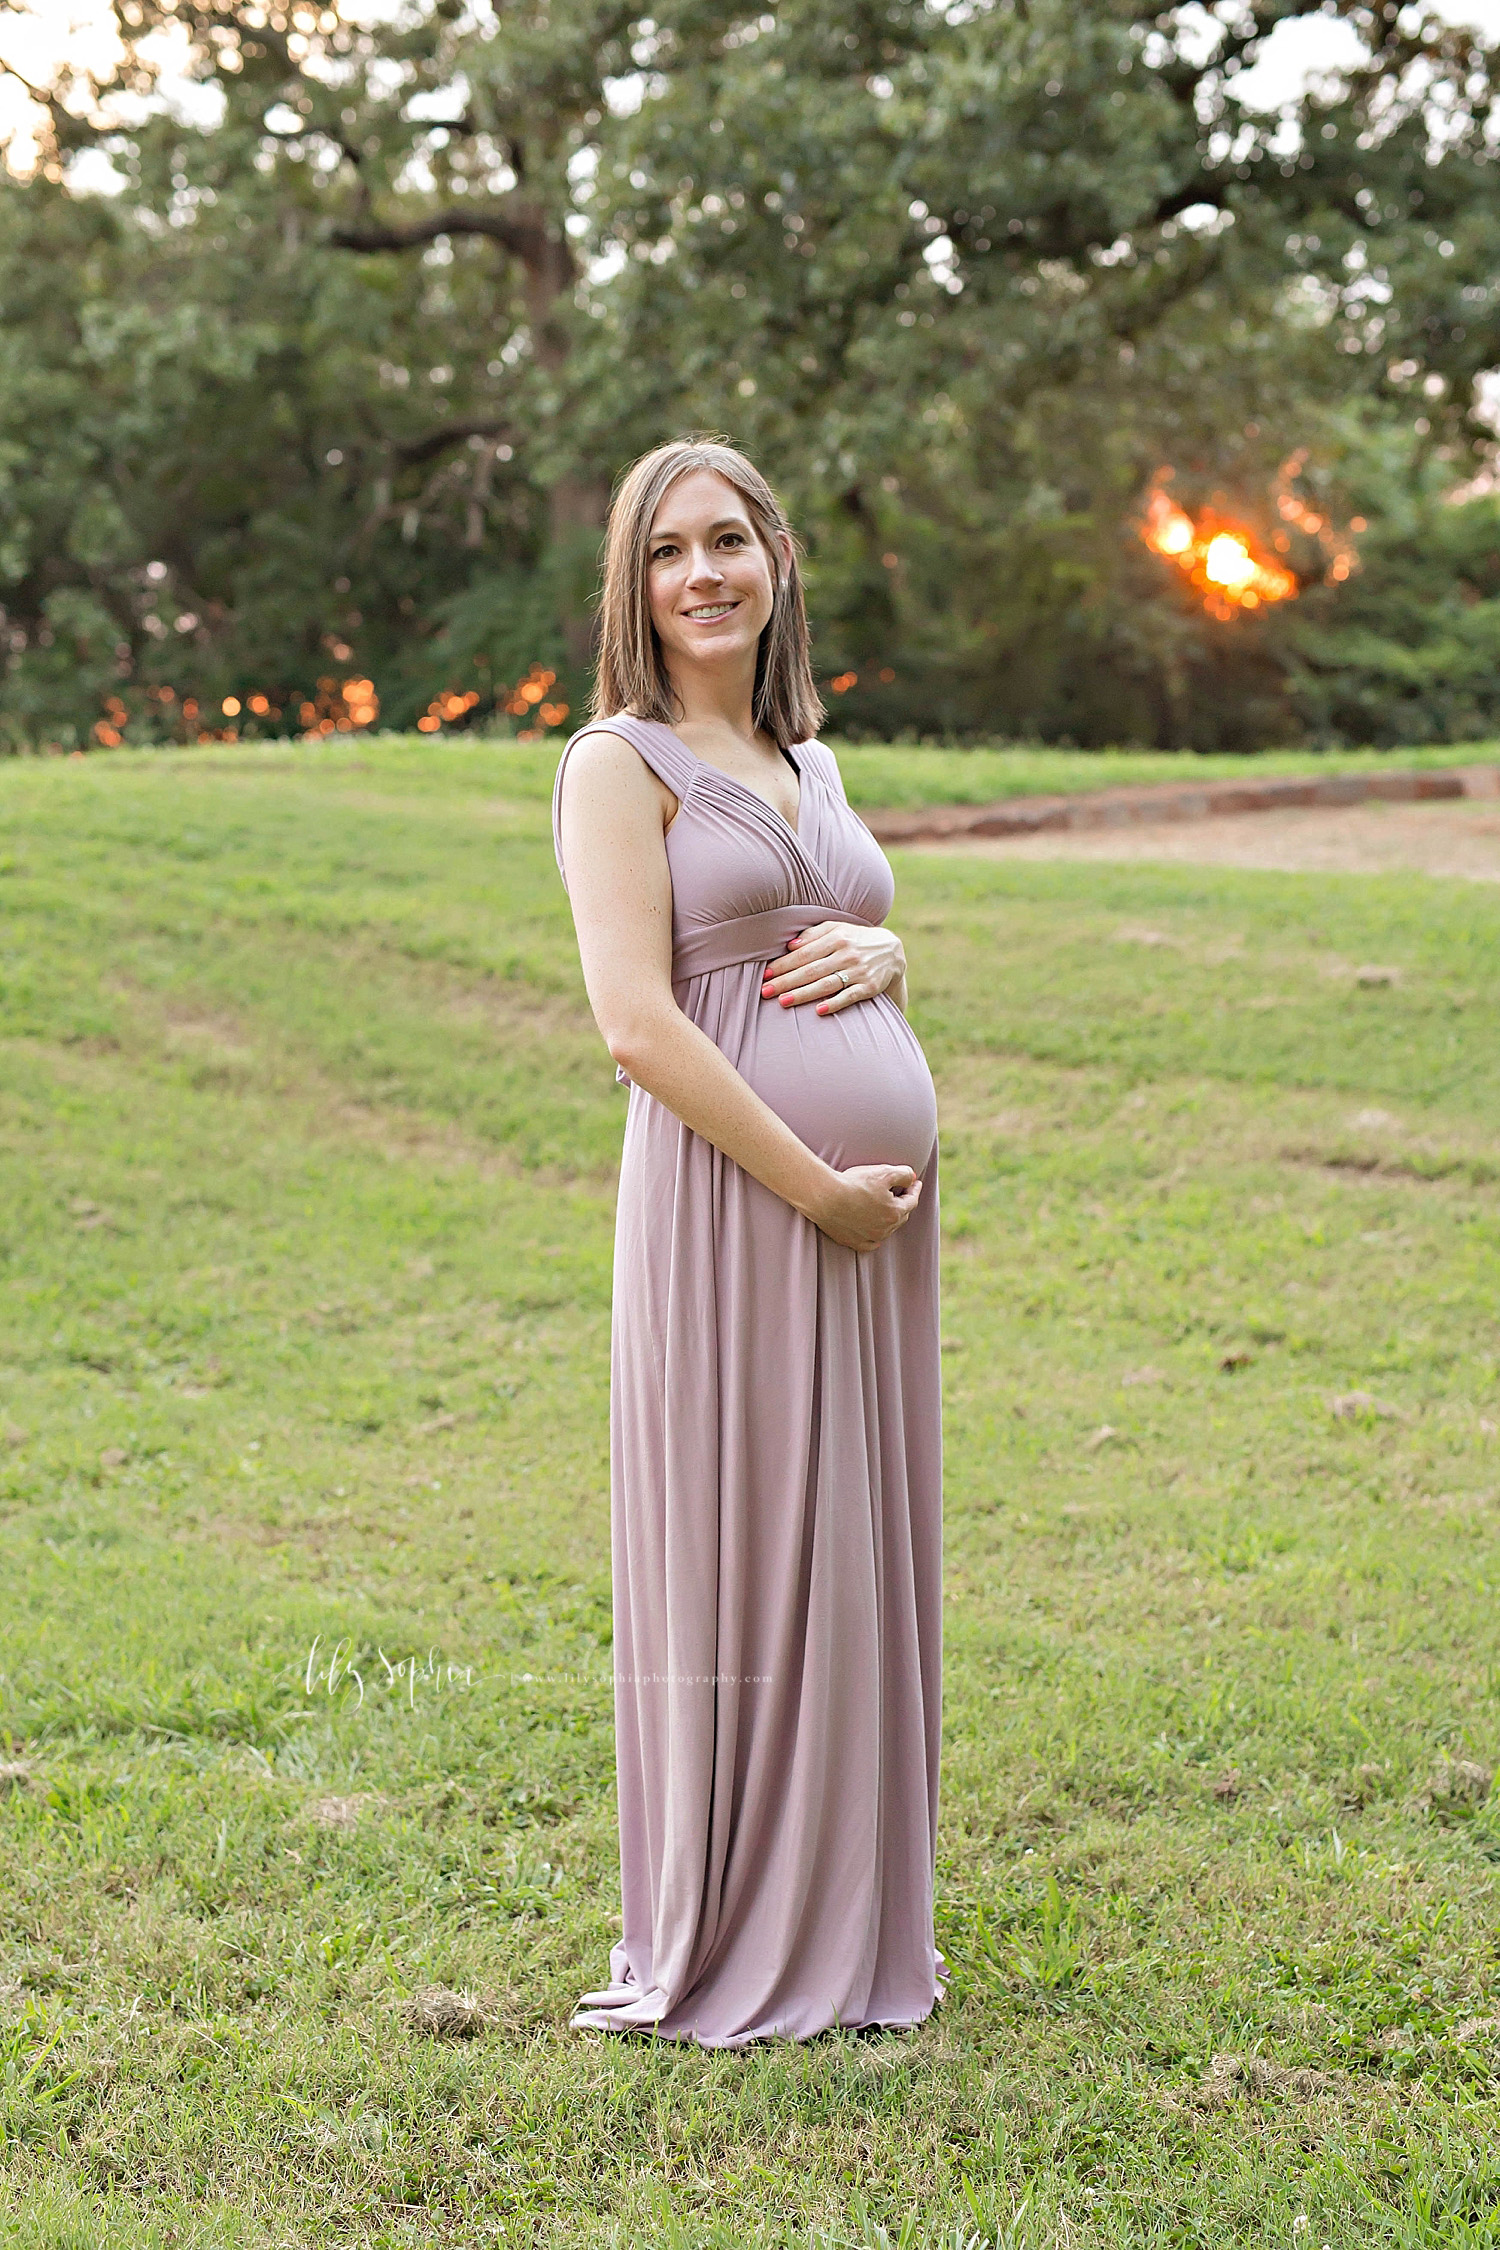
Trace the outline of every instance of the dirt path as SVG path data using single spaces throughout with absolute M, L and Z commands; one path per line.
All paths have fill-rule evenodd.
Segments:
M 1425 804 L 1364 804 L 1350 807 L 1276 811 L 1190 821 L 1077 831 L 1062 830 L 1015 838 L 967 839 L 910 845 L 904 848 L 1005 860 L 1159 861 L 1289 872 L 1380 873 L 1406 871 L 1500 883 L 1500 804 L 1460 800 Z

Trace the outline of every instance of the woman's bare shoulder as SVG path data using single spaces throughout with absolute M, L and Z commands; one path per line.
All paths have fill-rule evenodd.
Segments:
M 639 776 L 650 777 L 650 770 L 629 738 L 606 719 L 592 723 L 571 742 L 567 754 L 567 770 L 570 775 L 602 777 L 614 772 L 629 777 Z
M 668 820 L 676 813 L 677 799 L 634 744 L 624 734 L 614 731 L 608 719 L 595 722 L 570 745 L 563 773 L 563 798 L 577 800 L 580 790 L 590 795 L 607 797 L 616 803 L 656 806 Z

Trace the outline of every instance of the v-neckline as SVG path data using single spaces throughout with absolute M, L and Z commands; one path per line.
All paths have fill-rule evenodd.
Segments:
M 806 849 L 800 826 L 804 805 L 804 772 L 789 755 L 784 746 L 779 746 L 779 753 L 791 767 L 798 780 L 797 823 L 793 823 L 767 798 L 734 775 L 698 755 L 674 729 L 661 722 L 646 722 L 660 726 L 693 762 L 696 768 L 711 772 L 753 800 L 782 825 L 802 849 Z

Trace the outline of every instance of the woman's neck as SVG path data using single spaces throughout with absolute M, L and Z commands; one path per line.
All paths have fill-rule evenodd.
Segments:
M 754 672 L 737 672 L 732 678 L 673 670 L 668 674 L 680 714 L 674 727 L 689 743 L 730 742 L 743 747 L 755 746 L 764 749 L 767 745 L 754 721 Z

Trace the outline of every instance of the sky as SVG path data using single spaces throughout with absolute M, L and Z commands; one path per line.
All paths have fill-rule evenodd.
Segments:
M 1256 64 L 1241 74 L 1235 82 L 1236 95 L 1254 107 L 1271 109 L 1297 96 L 1313 77 L 1353 60 L 1360 49 L 1356 33 L 1347 22 L 1319 13 L 1284 20 L 1269 37 Z M 1500 38 L 1500 0 L 1434 0 L 1434 12 L 1449 22 L 1473 26 L 1492 38 Z
M 6 65 L 6 75 L 0 81 L 0 138 L 16 137 L 10 162 L 17 171 L 29 170 L 36 153 L 32 134 L 38 114 L 19 79 L 9 73 L 12 65 L 33 85 L 46 82 L 60 63 L 73 62 L 83 68 L 106 66 L 115 47 L 106 0 L 14 0 L 0 18 L 0 64 Z

